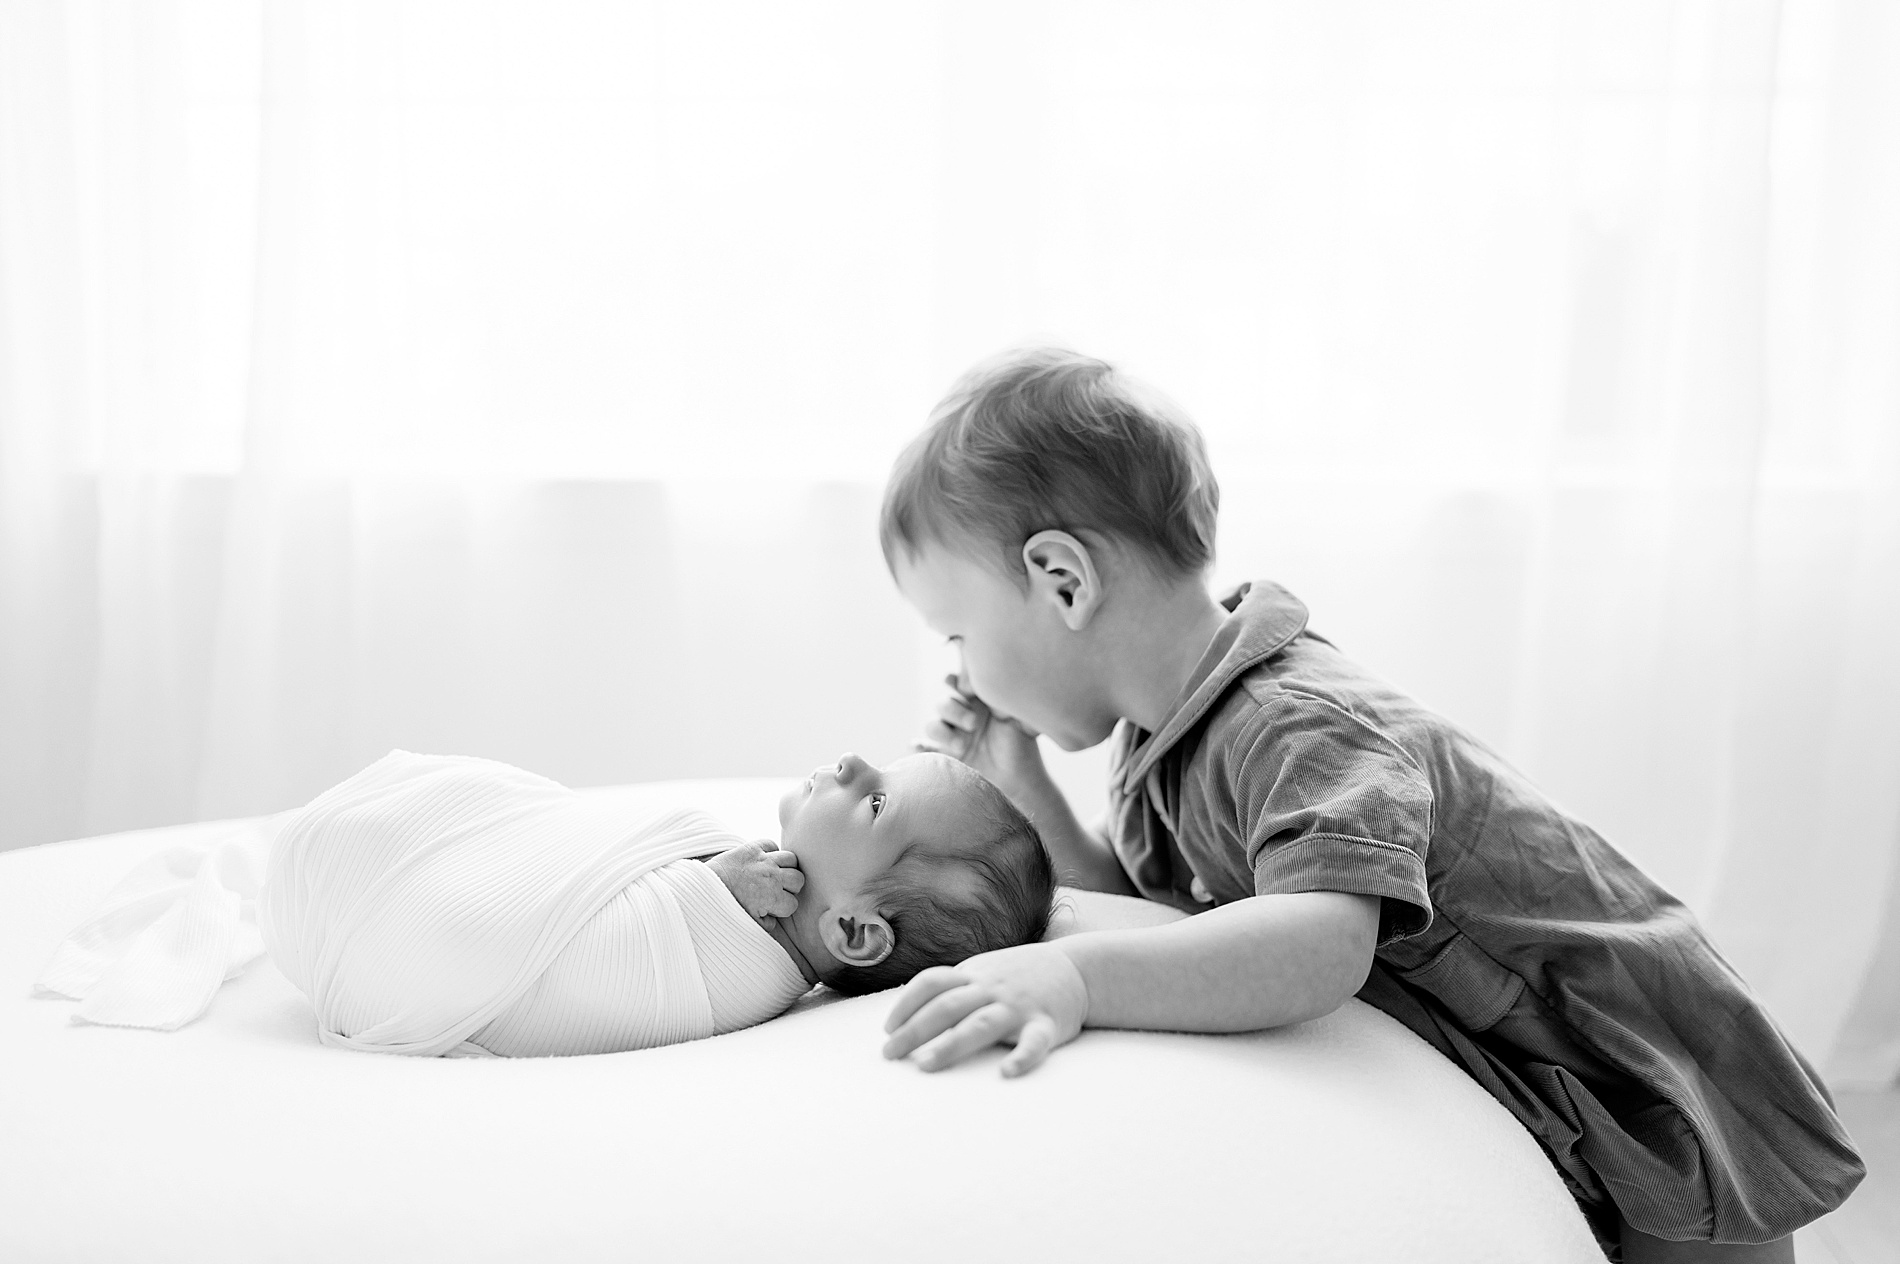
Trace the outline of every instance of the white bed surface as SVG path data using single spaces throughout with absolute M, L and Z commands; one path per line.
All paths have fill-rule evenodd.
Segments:
M 1001 1080 L 995 1052 L 936 1076 L 878 1056 L 889 995 L 802 1005 L 778 1021 L 713 1040 L 634 1053 L 572 1059 L 450 1060 L 368 1055 L 320 1046 L 307 1003 L 266 959 L 224 987 L 204 1019 L 173 1034 L 71 1024 L 72 1003 L 26 997 L 54 945 L 130 867 L 158 850 L 246 827 L 227 823 L 150 831 L 0 853 L 0 1260 L 21 1261 L 805 1259 L 978 1260 L 1601 1261 L 1582 1219 L 1532 1139 L 1470 1080 L 1392 1020 L 1356 1001 L 1319 1022 L 1244 1037 L 1091 1031 L 1024 1080 Z M 608 791 L 636 803 L 698 803 L 752 836 L 776 835 L 772 806 L 785 781 L 670 782 Z M 1082 902 L 1081 920 L 1127 916 L 1107 899 Z

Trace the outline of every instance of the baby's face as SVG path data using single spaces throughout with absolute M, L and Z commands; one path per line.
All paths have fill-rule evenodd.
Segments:
M 815 913 L 862 890 L 868 883 L 887 872 L 910 845 L 943 846 L 945 840 L 972 836 L 978 828 L 969 779 L 976 773 L 941 753 L 903 757 L 880 769 L 849 753 L 835 764 L 822 767 L 780 799 L 781 846 L 795 854 L 806 881 L 799 898 L 799 914 Z

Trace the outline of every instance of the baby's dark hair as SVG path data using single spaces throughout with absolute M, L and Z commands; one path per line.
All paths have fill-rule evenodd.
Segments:
M 966 781 L 974 788 L 980 833 L 941 850 L 912 844 L 870 889 L 878 911 L 892 927 L 895 947 L 883 961 L 868 967 L 844 967 L 827 977 L 828 986 L 853 996 L 899 986 L 929 966 L 957 964 L 972 955 L 1039 940 L 1047 932 L 1055 886 L 1052 862 L 1033 823 L 990 782 L 969 770 Z M 931 883 L 930 876 L 960 866 L 973 875 L 975 891 L 967 894 L 952 883 Z
M 898 545 L 913 555 L 927 541 L 955 548 L 970 542 L 1000 550 L 1005 572 L 1022 585 L 1028 581 L 1020 550 L 1026 538 L 1046 528 L 1070 531 L 1092 545 L 1091 534 L 1130 546 L 1151 566 L 1173 579 L 1200 575 L 1212 561 L 1219 494 L 1199 431 L 1173 407 L 1127 380 L 1105 361 L 1057 348 L 1032 346 L 980 364 L 959 381 L 933 412 L 928 426 L 899 456 L 883 500 L 879 535 L 887 564 L 893 566 Z

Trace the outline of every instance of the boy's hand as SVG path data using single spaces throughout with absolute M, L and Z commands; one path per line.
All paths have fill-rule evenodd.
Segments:
M 707 863 L 749 915 L 763 926 L 775 919 L 791 916 L 797 909 L 796 895 L 803 887 L 805 880 L 794 853 L 780 849 L 772 840 L 759 840 L 736 847 L 710 858 Z
M 929 721 L 916 745 L 917 750 L 947 754 L 975 768 L 1014 801 L 1022 803 L 1021 790 L 1039 778 L 1046 778 L 1036 734 L 1011 718 L 993 712 L 981 699 L 964 688 L 959 675 L 951 674 L 944 679 L 952 691 L 939 706 L 935 718 Z
M 928 1072 L 946 1068 L 993 1044 L 1006 1043 L 1015 1046 L 1000 1065 L 1001 1074 L 1012 1077 L 1026 1073 L 1079 1033 L 1088 1015 L 1088 989 L 1077 967 L 1056 943 L 1035 943 L 979 954 L 954 967 L 934 967 L 921 972 L 901 991 L 884 1027 L 891 1034 L 883 1049 L 884 1057 L 897 1060 L 917 1050 L 916 1063 Z

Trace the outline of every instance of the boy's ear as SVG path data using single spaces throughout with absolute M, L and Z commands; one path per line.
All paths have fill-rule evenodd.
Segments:
M 834 907 L 825 911 L 820 923 L 821 939 L 827 951 L 842 965 L 856 967 L 866 967 L 878 964 L 889 956 L 895 945 L 894 933 L 888 922 L 873 911 L 854 907 Z
M 1069 532 L 1045 529 L 1030 536 L 1023 545 L 1022 553 L 1032 595 L 1052 604 L 1070 630 L 1078 631 L 1085 627 L 1102 602 L 1101 577 L 1088 547 Z

